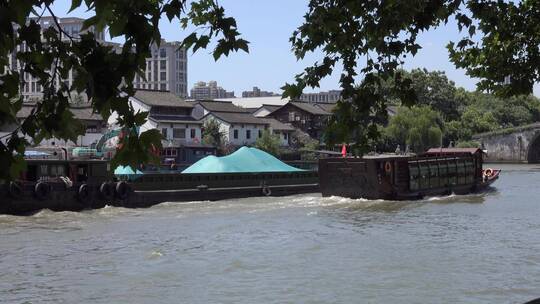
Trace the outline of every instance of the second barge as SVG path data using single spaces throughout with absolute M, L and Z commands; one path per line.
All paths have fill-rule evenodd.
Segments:
M 456 194 L 465 194 L 483 190 L 499 178 L 500 170 L 489 169 L 483 169 L 483 150 L 474 148 L 434 148 L 421 155 L 388 155 L 366 156 L 359 158 L 348 157 L 320 159 L 319 164 L 320 190 L 323 196 L 339 196 L 353 198 L 396 200 L 410 200 L 419 199 L 429 196 Z

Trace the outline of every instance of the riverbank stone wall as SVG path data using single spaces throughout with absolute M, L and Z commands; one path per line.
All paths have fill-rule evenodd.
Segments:
M 487 150 L 487 157 L 485 157 L 485 162 L 502 162 L 525 163 L 540 163 L 540 123 L 536 123 L 530 125 L 514 128 L 500 130 L 493 132 L 483 133 L 474 135 L 473 139 L 479 142 L 483 149 Z

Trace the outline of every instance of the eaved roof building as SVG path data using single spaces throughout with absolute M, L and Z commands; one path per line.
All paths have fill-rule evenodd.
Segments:
M 217 121 L 229 144 L 236 146 L 249 145 L 253 145 L 259 137 L 261 137 L 264 130 L 268 129 L 274 134 L 279 135 L 282 146 L 287 146 L 289 143 L 290 133 L 294 131 L 294 128 L 281 123 L 273 118 L 265 119 L 257 117 L 252 114 L 252 109 L 238 107 L 231 102 L 219 101 L 194 101 L 193 117 L 200 118 L 205 121 L 212 119 Z
M 324 128 L 332 114 L 333 113 L 327 111 L 313 103 L 299 102 L 291 101 L 270 113 L 267 117 L 272 117 L 283 123 L 287 123 L 298 129 L 299 129 L 306 133 L 311 137 L 320 141 Z
M 93 143 L 99 140 L 106 129 L 106 124 L 101 115 L 93 112 L 93 108 L 89 106 L 71 106 L 70 110 L 76 119 L 79 119 L 85 128 L 86 134 L 78 136 L 76 142 L 62 140 L 54 138 L 49 139 L 45 139 L 38 143 L 38 142 L 32 143 L 47 146 L 63 146 L 67 147 L 82 146 L 89 146 Z M 32 103 L 25 103 L 17 113 L 16 115 L 17 119 L 21 121 L 27 118 L 32 112 L 36 108 L 36 104 Z M 0 126 L 0 138 L 6 138 L 8 134 L 14 131 L 18 127 L 14 124 L 9 124 Z M 31 140 L 28 136 L 27 140 Z
M 263 105 L 256 109 L 253 113 L 254 116 L 259 117 L 264 117 L 268 116 L 268 115 L 281 107 L 281 105 L 275 105 L 263 104 Z
M 162 161 L 166 163 L 175 163 L 179 169 L 196 161 L 209 154 L 215 154 L 216 148 L 202 144 L 202 133 L 201 131 L 202 121 L 192 116 L 193 105 L 185 101 L 176 95 L 168 91 L 142 90 L 137 90 L 134 95 L 129 100 L 135 111 L 149 112 L 147 120 L 140 128 L 141 132 L 152 129 L 159 129 L 163 137 L 163 150 L 161 151 Z M 116 116 L 114 115 L 108 120 L 111 124 L 116 122 Z

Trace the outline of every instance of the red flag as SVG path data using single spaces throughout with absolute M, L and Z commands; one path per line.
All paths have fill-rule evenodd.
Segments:
M 347 149 L 345 144 L 343 144 L 342 147 L 342 152 L 341 150 L 342 157 L 346 157 L 347 155 Z

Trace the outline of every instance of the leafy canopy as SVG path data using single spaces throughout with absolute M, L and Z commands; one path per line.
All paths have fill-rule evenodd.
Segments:
M 437 0 L 433 1 L 415 0 L 406 1 L 396 0 L 381 1 L 377 0 L 311 0 L 303 23 L 293 34 L 290 40 L 296 56 L 301 60 L 307 53 L 322 50 L 323 58 L 296 76 L 295 83 L 284 85 L 284 96 L 298 97 L 306 86 L 317 87 L 322 79 L 331 74 L 338 64 L 344 65 L 340 80 L 343 100 L 339 102 L 329 129 L 333 136 L 327 136 L 329 143 L 342 142 L 353 142 L 364 153 L 370 148 L 371 141 L 381 135 L 376 124 L 386 117 L 387 92 L 383 85 L 389 81 L 394 83 L 391 94 L 400 100 L 403 105 L 409 106 L 418 101 L 418 95 L 413 86 L 410 78 L 405 77 L 399 68 L 408 56 L 414 56 L 421 47 L 417 39 L 420 32 L 435 28 L 453 18 L 464 35 L 460 42 L 449 42 L 450 59 L 457 67 L 464 68 L 470 76 L 481 78 L 478 88 L 504 96 L 532 93 L 532 84 L 540 80 L 540 9 L 540 0 L 526 0 L 517 2 L 474 0 Z M 363 79 L 359 85 L 355 79 Z M 456 114 L 448 113 L 451 118 Z
M 277 157 L 280 153 L 280 149 L 281 143 L 279 135 L 275 134 L 273 134 L 268 130 L 264 130 L 262 133 L 261 137 L 257 138 L 257 139 L 255 143 L 255 147 L 259 149 L 267 152 Z
M 161 38 L 158 23 L 163 14 L 170 21 L 176 18 L 180 19 L 183 30 L 192 25 L 197 29 L 184 40 L 183 46 L 194 50 L 207 47 L 212 38 L 217 40 L 213 53 L 215 60 L 236 50 L 248 51 L 248 42 L 240 38 L 235 19 L 226 16 L 223 8 L 214 0 L 139 0 L 135 1 L 117 0 L 84 0 L 84 5 L 95 14 L 84 22 L 83 30 L 89 29 L 104 30 L 107 26 L 112 37 L 124 36 L 125 43 L 119 52 L 107 45 L 98 42 L 92 31 L 87 31 L 75 38 L 61 29 L 51 6 L 55 0 L 0 0 L 0 125 L 16 124 L 15 130 L 0 142 L 0 179 L 14 178 L 24 165 L 22 156 L 30 138 L 36 143 L 47 138 L 74 140 L 85 131 L 82 124 L 74 117 L 69 108 L 71 92 L 81 93 L 85 92 L 95 112 L 101 114 L 105 120 L 114 112 L 118 112 L 118 123 L 126 130 L 114 162 L 133 166 L 155 160 L 150 152 L 152 147 L 161 147 L 159 130 L 150 130 L 139 134 L 136 129 L 145 122 L 147 113 L 135 113 L 128 102 L 128 97 L 134 93 L 132 82 L 136 73 L 144 77 L 145 59 L 151 56 L 150 49 L 153 43 L 160 44 Z M 23 103 L 20 94 L 20 81 L 23 71 L 35 77 L 43 88 L 43 99 L 37 102 L 35 110 L 21 122 L 15 117 Z M 18 53 L 16 59 L 21 63 L 17 70 L 8 65 L 8 57 L 20 44 L 27 47 Z M 39 19 L 44 15 L 52 15 L 56 24 L 46 28 L 40 28 Z M 67 78 L 70 69 L 75 76 L 71 86 L 56 80 Z M 83 5 L 83 0 L 72 0 L 71 11 Z
M 218 148 L 219 154 L 223 154 L 225 148 L 225 144 L 226 140 L 225 137 L 225 133 L 221 130 L 220 125 L 218 121 L 214 119 L 210 119 L 205 122 L 202 128 L 202 142 L 205 144 L 214 146 Z
M 421 153 L 432 147 L 441 147 L 442 132 L 441 128 L 442 122 L 437 112 L 433 110 L 428 106 L 414 106 L 410 108 L 401 107 L 396 115 L 391 118 L 388 126 L 385 130 L 386 136 L 390 138 L 392 142 L 399 144 L 402 152 L 408 145 L 411 152 Z

